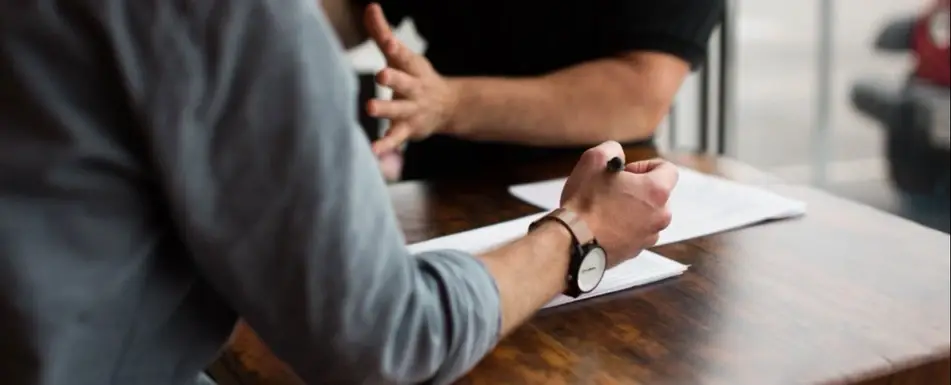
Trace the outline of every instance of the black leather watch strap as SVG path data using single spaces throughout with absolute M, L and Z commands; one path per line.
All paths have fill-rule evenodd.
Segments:
M 545 216 L 537 220 L 530 225 L 529 229 L 532 230 L 541 222 L 547 220 L 554 220 L 562 224 L 568 229 L 578 246 L 584 245 L 594 241 L 594 235 L 588 226 L 578 214 L 570 210 L 563 208 L 558 208 Z

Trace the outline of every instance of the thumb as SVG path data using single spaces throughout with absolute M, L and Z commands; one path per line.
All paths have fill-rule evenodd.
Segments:
M 623 147 L 617 141 L 607 141 L 585 151 L 581 156 L 579 160 L 574 167 L 562 190 L 561 203 L 564 204 L 569 198 L 573 197 L 582 184 L 591 176 L 597 173 L 603 173 L 609 160 L 615 157 L 620 157 L 623 161 L 624 157 Z
M 582 155 L 576 167 L 582 167 L 596 169 L 604 169 L 608 161 L 614 157 L 618 157 L 623 160 L 625 156 L 622 145 L 615 141 L 607 141 L 585 151 Z

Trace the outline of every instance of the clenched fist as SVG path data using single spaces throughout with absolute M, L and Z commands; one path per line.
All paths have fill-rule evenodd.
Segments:
M 669 197 L 678 180 L 678 168 L 671 163 L 658 159 L 629 163 L 621 173 L 608 172 L 605 168 L 607 161 L 616 156 L 623 158 L 624 154 L 621 146 L 616 142 L 606 142 L 585 152 L 570 175 L 562 192 L 561 205 L 581 216 L 607 254 L 609 267 L 636 256 L 643 250 L 652 246 L 658 241 L 660 232 L 670 224 L 671 214 L 667 207 Z

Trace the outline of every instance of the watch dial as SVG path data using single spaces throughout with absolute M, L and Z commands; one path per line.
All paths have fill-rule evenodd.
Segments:
M 606 255 L 603 249 L 599 247 L 594 247 L 586 254 L 580 266 L 578 274 L 578 286 L 581 291 L 586 293 L 594 290 L 601 280 L 606 268 Z

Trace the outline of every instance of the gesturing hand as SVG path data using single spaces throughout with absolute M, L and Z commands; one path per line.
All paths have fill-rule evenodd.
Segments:
M 388 101 L 376 99 L 370 101 L 367 106 L 367 112 L 371 117 L 390 119 L 390 127 L 384 136 L 373 144 L 373 149 L 376 154 L 381 154 L 398 148 L 401 144 L 410 139 L 415 140 L 423 139 L 443 127 L 451 115 L 457 99 L 449 84 L 432 67 L 426 58 L 411 51 L 395 38 L 380 6 L 374 2 L 366 8 L 364 23 L 371 37 L 385 57 L 387 66 L 377 74 L 376 82 L 393 90 L 393 100 Z
M 606 162 L 614 156 L 625 156 L 621 147 L 617 142 L 606 142 L 585 152 L 575 167 L 563 190 L 561 200 L 562 206 L 578 213 L 587 224 L 608 255 L 608 266 L 613 266 L 637 255 L 644 249 L 653 246 L 659 240 L 659 233 L 670 224 L 671 215 L 667 208 L 667 201 L 678 180 L 678 170 L 673 164 L 659 159 L 655 159 L 627 164 L 624 172 L 612 173 L 605 170 Z

